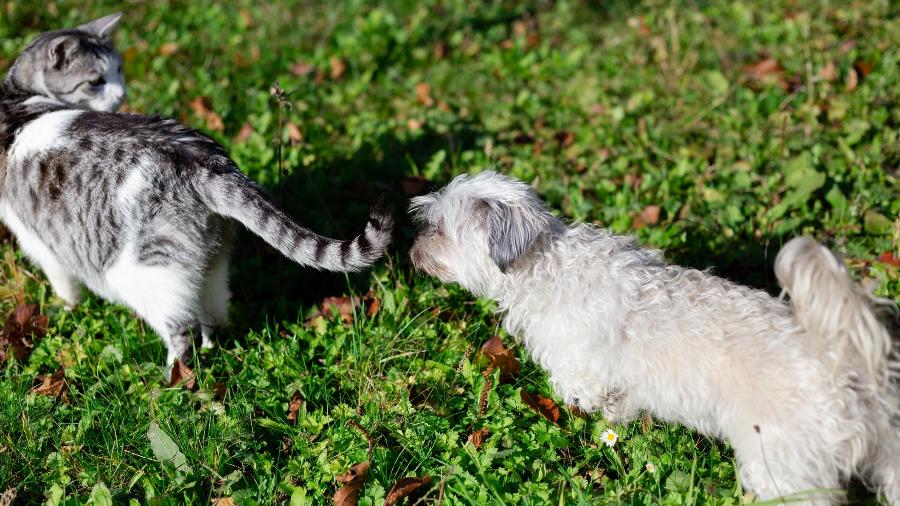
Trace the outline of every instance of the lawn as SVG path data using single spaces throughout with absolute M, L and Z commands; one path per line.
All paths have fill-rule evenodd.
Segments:
M 464 172 L 497 169 L 531 182 L 559 215 L 636 235 L 646 244 L 665 249 L 669 259 L 777 293 L 771 266 L 779 247 L 794 235 L 811 234 L 842 254 L 853 274 L 884 296 L 900 302 L 900 4 L 886 0 L 821 0 L 592 2 L 542 1 L 255 2 L 255 1 L 54 2 L 0 1 L 0 69 L 4 70 L 35 34 L 124 9 L 125 18 L 116 36 L 130 89 L 125 110 L 174 116 L 218 138 L 244 172 L 264 185 L 298 220 L 332 236 L 351 237 L 365 221 L 367 205 L 384 192 L 397 213 L 398 231 L 388 257 L 369 271 L 349 276 L 313 272 L 294 265 L 248 233 L 243 232 L 232 269 L 232 326 L 192 364 L 194 380 L 171 386 L 163 380 L 164 345 L 127 309 L 90 296 L 75 311 L 65 312 L 43 276 L 7 236 L 1 247 L 0 314 L 29 303 L 48 318 L 47 331 L 27 357 L 0 362 L 0 486 L 19 502 L 59 504 L 329 504 L 351 465 L 368 461 L 368 474 L 347 484 L 359 490 L 359 504 L 381 504 L 401 477 L 431 477 L 415 494 L 427 504 L 736 504 L 745 500 L 728 445 L 653 418 L 618 427 L 535 396 L 554 397 L 545 376 L 513 338 L 500 332 L 493 304 L 413 272 L 406 255 L 414 230 L 404 214 L 407 199 Z M 520 371 L 510 371 L 508 353 L 479 351 L 495 333 L 519 360 Z M 608 428 L 620 436 L 612 448 L 601 437 Z M 856 486 L 852 494 L 861 502 L 875 502 Z

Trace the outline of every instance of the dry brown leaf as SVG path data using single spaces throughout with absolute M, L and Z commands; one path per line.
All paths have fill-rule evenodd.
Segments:
M 416 131 L 421 129 L 423 125 L 423 121 L 421 121 L 417 119 L 409 119 L 407 122 L 407 126 L 410 131 Z
M 873 68 L 873 64 L 866 62 L 862 61 L 858 61 L 852 66 L 857 72 L 859 78 L 863 78 L 867 77 Z
M 522 389 L 520 393 L 521 400 L 533 410 L 540 414 L 553 423 L 558 423 L 560 411 L 556 403 L 551 399 L 539 394 L 532 394 Z
M 287 419 L 289 422 L 296 424 L 300 408 L 304 402 L 304 400 L 299 390 L 295 390 L 292 395 L 288 410 Z
M 590 415 L 582 409 L 576 404 L 570 404 L 566 406 L 569 412 L 574 416 L 584 419 L 589 419 Z
M 898 267 L 900 267 L 900 257 L 895 256 L 891 251 L 884 251 L 878 258 L 878 262 Z
M 421 488 L 431 483 L 431 476 L 425 476 L 420 478 L 416 477 L 407 477 L 399 479 L 389 491 L 385 500 L 384 506 L 392 506 L 405 497 L 409 497 L 417 492 L 421 492 Z
M 644 413 L 641 418 L 640 426 L 641 430 L 641 433 L 645 435 L 649 433 L 653 426 L 653 422 L 652 417 L 648 413 Z
M 211 107 L 211 103 L 207 97 L 196 97 L 188 103 L 189 108 L 195 113 L 195 115 L 204 120 L 206 125 L 206 128 L 213 131 L 222 131 L 224 128 L 224 124 L 220 115 L 214 112 Z
M 825 81 L 835 81 L 838 77 L 837 69 L 835 65 L 832 61 L 828 61 L 818 72 L 818 77 Z
M 43 375 L 41 384 L 32 388 L 31 393 L 42 395 L 67 399 L 68 395 L 68 386 L 65 377 L 64 371 L 62 368 L 52 375 Z
M 468 436 L 467 441 L 473 444 L 476 449 L 480 449 L 485 441 L 489 436 L 491 432 L 489 428 L 482 428 L 473 432 Z
M 654 225 L 659 222 L 660 214 L 660 205 L 650 205 L 645 207 L 636 218 L 634 222 L 634 228 L 642 228 L 649 225 Z
M 185 389 L 192 390 L 196 387 L 196 382 L 195 373 L 179 359 L 173 364 L 168 387 L 175 387 L 182 383 Z
M 176 43 L 172 42 L 168 42 L 161 45 L 158 50 L 158 53 L 163 56 L 169 56 L 173 55 L 179 51 L 179 47 Z
M 558 131 L 554 137 L 560 146 L 564 148 L 569 146 L 574 143 L 575 138 L 573 133 L 569 131 Z
M 46 333 L 48 324 L 48 317 L 37 313 L 37 306 L 21 304 L 14 309 L 7 318 L 0 335 L 0 362 L 7 360 L 10 354 L 19 359 L 27 357 L 32 351 L 37 342 L 41 340 Z
M 753 64 L 746 65 L 743 70 L 752 87 L 760 87 L 771 84 L 777 84 L 783 89 L 787 90 L 789 86 L 784 76 L 784 70 L 778 61 L 768 56 Z
M 492 366 L 500 371 L 500 382 L 506 382 L 510 381 L 520 373 L 520 365 L 515 355 L 511 350 L 504 347 L 502 340 L 499 336 L 494 335 L 482 345 L 481 351 L 489 360 Z
M 235 506 L 234 500 L 230 497 L 224 497 L 222 498 L 212 498 L 211 502 L 213 506 Z
M 418 102 L 427 107 L 433 106 L 435 100 L 431 97 L 430 90 L 430 85 L 427 83 L 420 83 L 415 86 L 415 94 Z
M 857 72 L 855 68 L 848 69 L 847 77 L 845 85 L 845 92 L 851 92 L 856 88 L 858 84 L 858 76 Z
M 380 310 L 381 306 L 381 299 L 373 297 L 366 311 L 367 317 L 371 318 L 377 315 Z
M 344 73 L 346 69 L 346 65 L 344 61 L 340 58 L 336 56 L 332 56 L 329 61 L 330 65 L 330 77 L 335 80 L 339 79 Z
M 291 70 L 292 74 L 299 77 L 307 75 L 311 73 L 315 70 L 314 66 L 310 63 L 306 62 L 297 62 L 292 65 Z
M 333 500 L 335 506 L 355 506 L 358 502 L 359 496 L 367 474 L 370 465 L 368 461 L 359 463 L 352 465 L 347 473 L 336 477 L 337 481 L 344 484 L 341 488 L 336 491 Z
M 223 400 L 227 392 L 227 387 L 224 383 L 216 382 L 213 387 L 212 392 L 213 390 L 213 396 L 214 400 L 221 401 Z
M 246 142 L 250 138 L 254 131 L 252 126 L 248 123 L 245 123 L 234 137 L 233 139 L 235 143 L 242 143 Z
M 288 137 L 292 145 L 295 145 L 299 143 L 303 140 L 303 135 L 298 125 L 292 122 L 287 122 L 286 127 L 288 133 Z

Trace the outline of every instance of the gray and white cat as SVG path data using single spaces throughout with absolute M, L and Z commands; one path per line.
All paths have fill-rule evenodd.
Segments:
M 341 241 L 323 237 L 296 223 L 270 200 L 264 191 L 241 173 L 222 147 L 208 137 L 169 118 L 115 112 L 124 97 L 121 61 L 111 44 L 110 34 L 122 16 L 115 14 L 72 29 L 43 33 L 16 59 L 0 87 L 0 217 L 16 237 L 23 251 L 42 268 L 57 295 L 71 308 L 81 300 L 81 283 L 104 298 L 128 305 L 160 334 L 168 348 L 167 365 L 191 355 L 193 340 L 202 336 L 206 347 L 211 329 L 227 323 L 228 265 L 236 220 L 298 264 L 335 271 L 354 271 L 377 261 L 390 241 L 392 218 L 379 206 L 373 207 L 363 233 L 352 240 Z

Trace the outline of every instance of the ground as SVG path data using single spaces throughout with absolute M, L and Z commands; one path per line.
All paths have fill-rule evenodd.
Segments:
M 497 169 L 527 180 L 567 219 L 594 222 L 666 250 L 669 259 L 777 293 L 771 266 L 780 245 L 797 234 L 811 234 L 842 254 L 854 275 L 888 298 L 900 301 L 900 183 L 900 7 L 886 0 L 805 1 L 488 2 L 445 0 L 386 2 L 126 2 L 0 2 L 0 69 L 4 69 L 38 31 L 77 24 L 121 8 L 126 15 L 115 39 L 125 59 L 129 111 L 172 115 L 218 138 L 245 172 L 264 185 L 299 220 L 331 235 L 350 238 L 364 222 L 368 204 L 384 192 L 398 215 L 397 242 L 373 270 L 347 277 L 300 269 L 245 232 L 235 253 L 231 328 L 192 364 L 195 384 L 170 386 L 163 381 L 163 344 L 127 309 L 91 296 L 72 312 L 64 311 L 40 271 L 23 257 L 9 237 L 2 246 L 1 312 L 29 303 L 49 318 L 46 334 L 29 356 L 0 363 L 0 491 L 14 488 L 20 502 L 222 504 L 329 504 L 351 464 L 370 462 L 358 502 L 379 505 L 398 478 L 431 476 L 424 501 L 445 504 L 734 504 L 744 500 L 729 446 L 656 419 L 612 427 L 598 415 L 583 418 L 560 404 L 555 424 L 525 404 L 521 392 L 555 398 L 544 376 L 510 335 L 500 335 L 521 363 L 521 372 L 507 376 L 478 350 L 497 330 L 493 304 L 412 272 L 406 254 L 414 228 L 404 216 L 406 198 L 463 172 Z M 360 304 L 337 311 L 321 300 L 356 294 Z M 607 428 L 619 435 L 613 447 L 605 445 Z M 280 103 L 269 91 L 276 84 L 286 92 Z M 65 383 L 42 379 L 62 369 Z M 858 501 L 875 501 L 856 487 Z

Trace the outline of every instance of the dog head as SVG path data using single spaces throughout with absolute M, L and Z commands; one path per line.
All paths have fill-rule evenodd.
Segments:
M 410 253 L 414 267 L 447 282 L 456 282 L 478 295 L 486 295 L 505 274 L 514 269 L 516 263 L 530 248 L 541 235 L 549 232 L 556 219 L 547 210 L 545 205 L 531 188 L 519 181 L 494 172 L 486 172 L 473 176 L 461 175 L 441 190 L 412 200 L 411 212 L 421 227 Z

